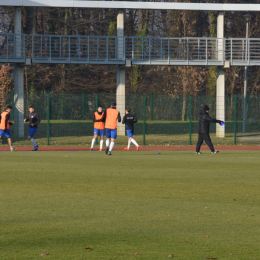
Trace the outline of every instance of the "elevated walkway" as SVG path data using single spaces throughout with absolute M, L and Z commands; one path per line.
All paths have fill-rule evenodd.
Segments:
M 233 66 L 260 66 L 260 39 L 244 38 L 185 38 L 163 37 L 136 37 L 104 36 L 44 35 L 29 35 L 7 34 L 0 34 L 0 62 L 17 63 L 27 64 L 34 63 L 47 63 L 80 64 L 89 64 L 132 65 L 179 65 L 212 66 L 224 66 L 226 61 Z

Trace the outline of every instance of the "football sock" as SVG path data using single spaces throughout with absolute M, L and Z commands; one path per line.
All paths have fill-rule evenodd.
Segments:
M 95 139 L 92 139 L 91 148 L 93 148 L 95 143 Z
M 33 138 L 32 137 L 31 141 L 34 147 L 38 145 L 37 144 Z
M 138 146 L 138 144 L 132 137 L 131 141 L 134 145 Z
M 129 149 L 131 145 L 131 140 L 128 140 L 128 147 L 127 148 Z
M 111 141 L 107 139 L 106 142 L 106 147 L 109 147 L 110 142 Z
M 103 140 L 100 140 L 100 150 L 102 150 L 103 146 Z
M 109 149 L 109 153 L 110 152 L 112 151 L 114 146 L 114 142 L 111 142 Z

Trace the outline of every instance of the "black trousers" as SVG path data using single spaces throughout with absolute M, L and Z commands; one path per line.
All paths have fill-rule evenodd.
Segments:
M 209 134 L 199 134 L 197 145 L 196 150 L 196 152 L 199 152 L 202 144 L 203 144 L 203 139 L 209 147 L 212 152 L 214 152 L 214 150 L 215 150 L 210 137 Z

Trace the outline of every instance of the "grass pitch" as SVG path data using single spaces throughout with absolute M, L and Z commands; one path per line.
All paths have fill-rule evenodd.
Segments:
M 216 155 L 206 152 L 201 155 L 196 155 L 192 152 L 163 151 L 159 156 L 157 151 L 124 152 L 115 150 L 112 156 L 106 156 L 104 152 L 1 152 L 0 161 L 0 223 L 1 227 L 0 238 L 0 260 L 22 259 L 26 260 L 33 259 L 71 260 L 86 259 L 166 259 L 173 254 L 173 259 L 187 260 L 206 259 L 258 259 L 260 254 L 259 222 L 260 212 L 259 175 L 260 151 L 223 151 Z

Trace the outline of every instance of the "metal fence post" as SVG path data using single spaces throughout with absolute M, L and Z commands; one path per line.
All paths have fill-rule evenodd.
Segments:
M 14 120 L 14 91 L 12 91 L 12 108 L 13 106 L 12 113 L 12 120 Z
M 50 129 L 50 125 L 48 124 L 50 124 L 49 120 L 50 122 L 50 103 L 49 96 L 49 92 L 48 90 L 47 99 L 47 145 L 49 145 L 49 139 Z
M 151 121 L 153 121 L 153 93 L 151 93 L 150 107 L 151 113 Z
M 96 105 L 96 112 L 98 108 L 98 95 L 96 95 L 96 103 L 95 101 Z M 98 145 L 98 136 L 96 139 L 96 145 Z
M 189 100 L 190 98 L 190 114 L 189 118 L 190 116 L 189 125 L 189 144 L 191 145 L 192 144 L 191 141 L 192 127 L 192 97 L 190 96 Z
M 98 95 L 96 95 L 96 111 L 98 108 Z
M 235 94 L 234 97 L 234 145 L 236 145 L 236 137 L 237 123 L 237 101 L 236 103 L 237 99 L 237 94 Z
M 83 92 L 83 120 L 85 120 L 85 92 Z
M 247 94 L 247 118 L 249 118 L 250 106 L 250 94 Z
M 145 103 L 146 99 L 145 101 L 146 98 L 144 94 L 143 99 L 143 145 L 145 145 L 145 115 L 146 113 L 145 114 L 146 110 Z

